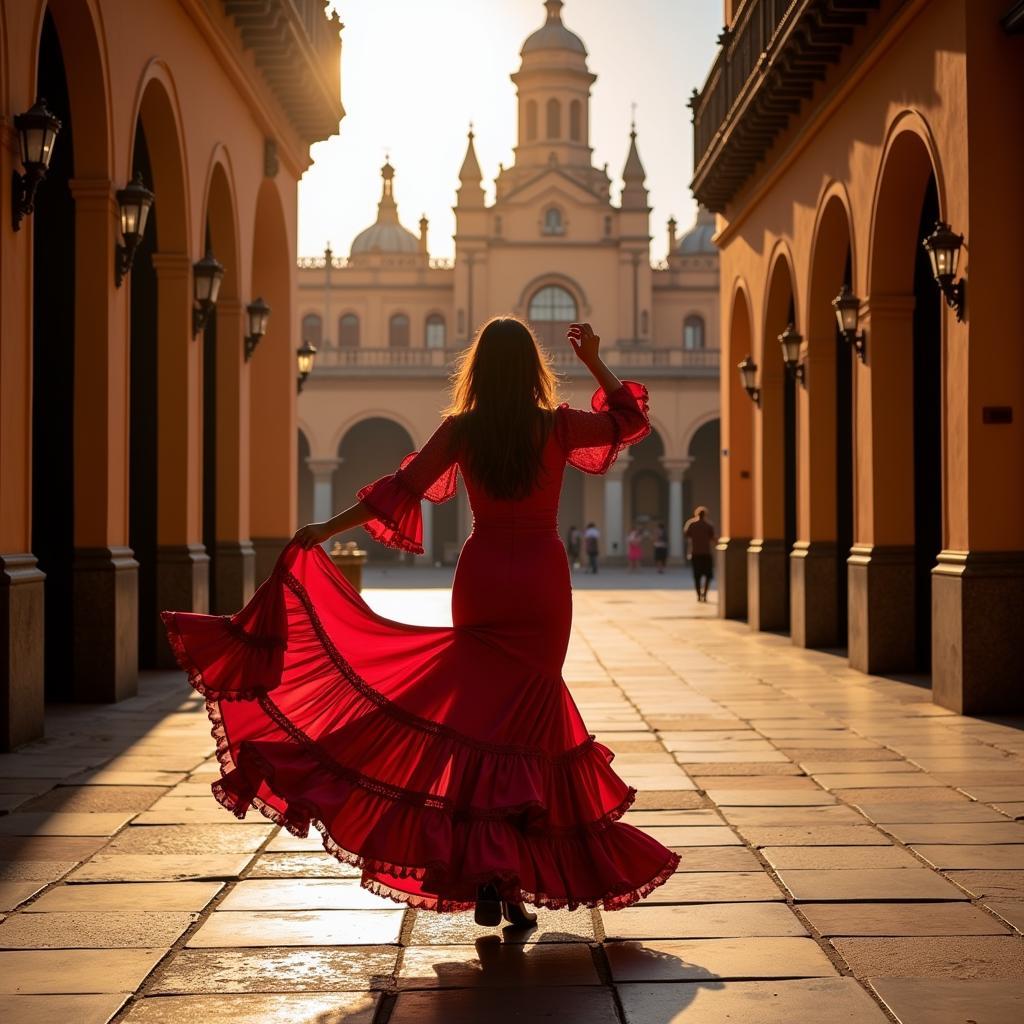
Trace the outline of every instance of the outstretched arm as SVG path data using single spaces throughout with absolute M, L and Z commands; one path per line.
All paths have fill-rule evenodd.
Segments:
M 610 394 L 622 386 L 622 382 L 604 362 L 599 353 L 600 336 L 595 335 L 589 323 L 572 323 L 568 329 L 567 337 L 577 356 L 592 374 L 599 387 L 603 388 L 606 394 Z
M 361 526 L 370 520 L 374 514 L 361 500 L 341 512 L 325 522 L 309 524 L 299 529 L 294 538 L 303 548 L 308 549 L 327 540 L 334 535 Z

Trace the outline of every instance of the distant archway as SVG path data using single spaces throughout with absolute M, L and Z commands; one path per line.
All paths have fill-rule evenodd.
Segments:
M 697 506 L 705 506 L 708 511 L 708 517 L 717 530 L 721 530 L 721 518 L 720 455 L 721 441 L 720 421 L 717 417 L 706 422 L 695 431 L 688 444 L 687 455 L 690 461 L 684 481 L 684 516 L 689 517 Z

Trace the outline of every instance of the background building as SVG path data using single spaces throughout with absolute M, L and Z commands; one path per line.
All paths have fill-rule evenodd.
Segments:
M 0 0 L 0 202 L 0 549 L 0 743 L 13 746 L 41 733 L 44 700 L 112 701 L 134 693 L 138 669 L 169 663 L 158 621 L 159 608 L 228 612 L 241 606 L 295 524 L 295 276 L 297 181 L 309 162 L 309 145 L 336 132 L 339 119 L 339 22 L 326 16 L 324 0 L 269 0 L 255 5 L 213 0 Z M 24 167 L 17 116 L 29 110 L 38 96 L 61 122 L 48 172 L 36 191 L 34 212 L 11 224 Z M 137 174 L 156 197 L 130 271 L 120 280 L 119 193 Z M 208 251 L 223 265 L 219 299 L 201 331 L 194 330 L 194 264 Z M 272 309 L 268 329 L 250 360 L 246 360 L 247 305 L 259 295 Z
M 930 672 L 936 701 L 972 713 L 1021 707 L 1024 652 L 1016 633 L 1024 596 L 1024 355 L 1016 315 L 1021 292 L 1016 254 L 1024 223 L 1024 135 L 999 114 L 1024 109 L 1024 4 L 1001 0 L 803 0 L 726 2 L 722 47 L 702 91 L 694 96 L 695 195 L 718 215 L 725 373 L 722 378 L 724 535 L 719 548 L 722 613 L 763 630 L 787 631 L 798 646 L 848 648 L 851 666 L 866 672 Z M 939 282 L 924 242 L 938 252 L 947 241 L 933 233 L 939 220 L 952 226 L 958 261 Z M 832 300 L 848 287 L 860 334 L 839 332 Z M 786 370 L 779 339 L 792 323 L 800 370 Z M 748 397 L 735 366 L 749 354 L 757 367 Z
M 487 205 L 471 129 L 456 196 L 455 259 L 449 262 L 429 258 L 427 221 L 420 219 L 418 234 L 401 225 L 396 204 L 396 169 L 385 162 L 377 220 L 354 239 L 347 259 L 332 254 L 300 261 L 298 303 L 303 335 L 319 348 L 316 367 L 299 400 L 300 519 L 323 519 L 350 502 L 360 485 L 394 469 L 403 456 L 422 445 L 438 423 L 453 358 L 489 316 L 511 312 L 530 321 L 566 380 L 562 396 L 574 404 L 586 404 L 594 387 L 563 339 L 568 322 L 588 320 L 602 337 L 605 357 L 620 375 L 643 380 L 651 387 L 653 434 L 619 461 L 606 478 L 589 478 L 567 469 L 560 513 L 562 530 L 594 520 L 603 529 L 606 554 L 620 557 L 629 523 L 663 521 L 671 526 L 674 557 L 681 556 L 683 509 L 701 501 L 718 513 L 718 278 L 712 219 L 705 211 L 680 239 L 670 220 L 670 256 L 663 266 L 651 266 L 648 198 L 635 130 L 629 135 L 620 202 L 613 206 L 608 169 L 593 166 L 589 137 L 590 73 L 584 43 L 561 22 L 561 0 L 547 0 L 545 23 L 523 43 L 520 68 L 511 76 L 518 93 L 517 143 L 513 166 L 498 169 L 494 203 Z M 462 491 L 454 504 L 425 507 L 425 559 L 453 563 L 470 526 L 468 504 Z M 371 543 L 371 557 L 394 560 L 399 555 Z

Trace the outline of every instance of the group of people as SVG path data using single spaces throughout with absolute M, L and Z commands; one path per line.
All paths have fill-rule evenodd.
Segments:
M 692 568 L 698 601 L 706 603 L 708 589 L 713 573 L 713 553 L 717 538 L 716 530 L 708 518 L 706 506 L 698 506 L 684 527 L 683 533 L 686 542 L 687 558 Z M 665 573 L 669 552 L 669 534 L 663 522 L 657 522 L 652 531 L 637 522 L 626 536 L 626 555 L 629 572 L 636 572 L 640 569 L 644 555 L 644 542 L 652 541 L 654 563 L 659 574 Z M 582 532 L 573 524 L 567 531 L 565 543 L 570 563 L 575 570 L 582 567 L 582 555 L 586 556 L 587 572 L 597 575 L 599 564 L 601 533 L 595 523 L 590 521 Z

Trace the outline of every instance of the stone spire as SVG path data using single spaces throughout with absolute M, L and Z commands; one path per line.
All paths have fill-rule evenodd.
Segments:
M 378 206 L 377 224 L 399 224 L 396 204 L 393 193 L 393 181 L 395 173 L 394 167 L 390 163 L 389 158 L 386 154 L 385 163 L 381 168 L 382 186 L 382 194 Z
M 631 125 L 629 150 L 622 174 L 624 185 L 621 200 L 622 207 L 635 209 L 646 208 L 647 204 L 648 193 L 644 185 L 645 177 L 645 171 L 641 162 L 636 143 L 637 135 L 635 121 Z
M 474 134 L 471 122 L 469 129 L 466 154 L 459 174 L 460 186 L 457 192 L 457 206 L 484 206 L 484 190 L 482 184 L 482 174 L 475 151 L 474 142 Z

